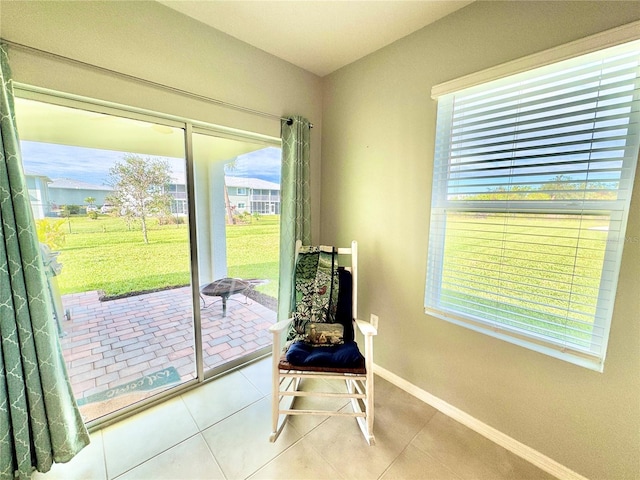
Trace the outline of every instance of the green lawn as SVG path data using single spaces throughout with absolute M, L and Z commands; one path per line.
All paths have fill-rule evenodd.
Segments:
M 57 277 L 62 295 L 99 289 L 111 296 L 174 286 L 181 286 L 190 284 L 190 257 L 187 225 L 161 225 L 153 218 L 149 223 L 149 244 L 144 244 L 139 225 L 132 226 L 131 231 L 122 219 L 101 215 L 96 221 L 83 216 L 71 217 L 70 223 L 63 226 L 66 241 L 57 260 L 63 265 L 62 273 Z M 228 275 L 233 277 L 266 279 L 270 282 L 257 288 L 262 292 L 277 298 L 278 278 L 279 216 L 263 216 L 251 224 L 227 226 Z
M 562 216 L 522 215 L 510 218 L 498 215 L 468 214 L 450 214 L 447 219 L 448 233 L 445 242 L 446 258 L 443 268 L 443 277 L 440 301 L 452 309 L 473 315 L 482 312 L 487 318 L 502 318 L 501 322 L 535 332 L 540 329 L 558 331 L 558 338 L 563 338 L 566 328 L 570 329 L 589 346 L 593 318 L 596 312 L 599 286 L 606 244 L 608 219 L 602 216 L 586 219 L 568 215 Z

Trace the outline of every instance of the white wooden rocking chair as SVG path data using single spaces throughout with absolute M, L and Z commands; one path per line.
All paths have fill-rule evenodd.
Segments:
M 347 325 L 344 332 L 344 345 L 332 346 L 308 346 L 309 336 L 318 337 L 316 330 L 324 332 L 336 323 L 325 324 L 314 315 L 311 323 L 307 322 L 306 331 L 300 331 L 299 315 L 293 314 L 291 318 L 277 323 L 269 329 L 273 333 L 272 402 L 272 432 L 269 440 L 274 443 L 285 425 L 288 415 L 354 416 L 367 442 L 371 446 L 376 442 L 373 432 L 374 412 L 373 336 L 377 335 L 377 329 L 367 322 L 357 319 L 357 242 L 353 241 L 348 248 L 319 247 L 322 252 L 333 251 L 332 257 L 333 261 L 351 258 L 344 270 L 351 273 L 343 282 L 344 271 L 339 272 L 340 300 L 337 305 L 338 313 Z M 300 409 L 295 408 L 296 397 L 320 397 L 347 398 L 351 400 L 352 411 L 344 411 Z M 344 365 L 340 364 L 342 360 L 326 362 L 326 357 L 320 361 L 307 361 L 308 357 L 302 362 L 297 361 L 298 357 L 292 358 L 294 349 L 299 347 L 304 351 L 320 352 L 321 357 L 326 352 L 338 351 L 345 347 L 351 352 L 355 351 L 359 359 L 356 364 L 351 354 L 346 355 L 352 359 Z M 301 381 L 306 378 L 321 378 L 326 380 L 346 382 L 346 392 L 304 391 L 299 390 Z M 296 244 L 296 309 L 299 310 L 300 296 L 300 288 L 298 279 L 300 255 L 305 250 L 299 240 Z M 355 331 L 360 330 L 364 340 L 364 358 L 360 353 L 355 342 Z M 283 353 L 283 342 L 288 333 L 289 342 L 287 353 Z M 323 336 L 322 341 L 331 344 L 332 340 L 327 341 Z M 320 291 L 324 294 L 326 290 L 321 287 Z M 291 335 L 298 338 L 292 341 Z M 331 332 L 326 335 L 331 338 Z

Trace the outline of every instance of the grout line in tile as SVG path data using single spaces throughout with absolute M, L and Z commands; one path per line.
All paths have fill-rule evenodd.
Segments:
M 462 480 L 462 477 L 461 477 L 447 465 L 439 459 L 433 456 L 431 453 L 424 451 L 415 445 L 413 443 L 423 429 L 428 425 L 438 412 L 434 410 L 434 413 L 426 420 L 424 424 L 416 433 L 400 452 L 391 462 L 386 469 L 382 472 L 378 478 L 378 480 L 382 478 L 393 466 L 399 459 L 402 454 L 411 446 L 416 449 L 423 454 L 435 461 L 442 466 L 446 468 L 450 472 L 454 475 L 454 477 Z
M 207 449 L 210 453 L 215 463 L 222 474 L 225 480 L 228 480 L 228 478 L 217 458 L 211 447 L 202 434 L 202 431 L 200 431 L 199 434 L 202 438 L 205 444 Z
M 105 476 L 105 480 L 109 480 L 109 475 L 107 463 L 106 458 L 106 451 L 104 437 L 102 430 L 98 430 L 98 431 L 93 433 L 92 435 L 96 434 L 100 436 L 102 455 L 102 459 L 104 467 Z
M 287 452 L 304 439 L 307 435 L 301 435 L 299 439 L 295 441 L 290 445 L 283 450 L 278 453 L 245 477 L 245 480 L 248 479 L 254 475 L 259 471 Z M 293 428 L 290 424 L 289 427 Z M 299 431 L 294 428 L 299 433 Z
M 406 451 L 426 425 L 430 419 L 419 429 L 401 450 L 391 461 L 387 467 L 384 470 L 378 477 L 378 479 L 382 478 L 387 471 L 396 463 L 402 454 Z
M 187 404 L 183 397 L 185 395 L 183 392 L 182 394 L 178 395 L 178 397 L 183 404 L 189 415 L 192 420 L 196 426 L 200 434 L 202 431 L 199 426 L 197 421 Z M 187 393 L 193 392 L 199 388 L 201 388 L 203 384 L 196 386 L 193 390 L 189 390 Z
M 345 478 L 340 470 L 334 466 L 334 465 L 330 460 L 332 459 L 327 459 L 326 456 L 322 455 L 320 451 L 319 452 L 311 441 L 309 446 L 316 452 L 317 456 L 323 459 L 326 465 L 330 465 L 340 476 L 343 480 Z M 314 430 L 324 423 L 329 420 L 328 416 L 324 421 L 307 433 L 307 434 L 303 435 L 299 441 L 301 441 Z
M 243 369 L 239 370 L 242 375 L 256 390 L 262 394 L 263 393 L 262 391 L 257 384 L 252 381 L 248 376 L 244 374 Z M 269 394 L 266 395 L 270 395 L 270 392 Z
M 441 460 L 430 452 L 420 448 L 416 445 L 413 446 L 423 454 L 428 456 L 436 461 L 443 466 L 448 470 L 457 478 L 462 478 L 457 471 L 453 469 L 446 463 Z M 413 441 L 421 431 L 425 429 L 432 420 L 440 413 L 447 418 L 452 420 L 456 423 L 461 423 L 456 420 L 449 417 L 442 412 L 436 411 L 429 419 L 421 429 L 412 440 Z M 485 467 L 492 468 L 495 466 L 484 460 L 484 456 L 475 456 Z M 464 428 L 474 434 L 478 433 L 469 428 L 463 425 Z M 491 442 L 492 444 L 497 445 L 495 442 Z
M 232 416 L 237 414 L 247 409 L 252 406 L 261 401 L 265 397 L 260 397 L 252 402 L 237 410 L 231 414 L 228 415 L 214 424 L 206 428 L 209 428 L 214 425 L 220 423 L 220 422 L 229 418 Z
M 117 476 L 112 478 L 108 477 L 108 480 L 116 480 L 120 478 L 132 470 L 163 454 L 181 444 L 185 442 L 190 440 L 198 435 L 202 435 L 200 431 L 195 433 L 174 444 L 169 447 L 134 465 Z

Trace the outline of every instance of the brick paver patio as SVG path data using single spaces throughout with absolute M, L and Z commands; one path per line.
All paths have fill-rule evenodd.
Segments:
M 74 393 L 79 402 L 118 387 L 136 383 L 143 377 L 173 366 L 179 375 L 179 382 L 195 379 L 194 332 L 192 322 L 191 291 L 189 286 L 102 302 L 97 291 L 62 296 L 63 306 L 70 311 L 71 318 L 62 322 L 63 333 L 61 344 Z M 222 317 L 222 306 L 219 297 L 205 297 L 206 305 L 200 300 L 201 310 L 204 366 L 205 370 L 215 367 L 253 352 L 272 343 L 268 327 L 276 321 L 276 313 L 242 294 L 236 294 L 229 298 L 226 317 Z M 95 408 L 80 406 L 87 421 L 122 406 L 114 402 L 96 413 Z M 157 393 L 159 389 L 136 393 L 137 399 Z M 171 385 L 163 385 L 164 390 Z

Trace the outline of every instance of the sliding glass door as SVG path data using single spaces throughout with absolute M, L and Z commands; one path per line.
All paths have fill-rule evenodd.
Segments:
M 90 422 L 187 383 L 197 381 L 267 352 L 270 340 L 266 328 L 275 321 L 279 216 L 279 149 L 277 141 L 225 137 L 205 128 L 191 135 L 191 123 L 56 97 L 27 93 L 15 102 L 26 178 L 54 304 L 54 317 L 72 386 L 85 421 Z
M 203 357 L 205 369 L 211 374 L 267 352 L 270 345 L 269 325 L 275 323 L 277 306 L 280 200 L 280 148 L 245 138 L 224 138 L 204 130 L 193 134 L 195 204 L 198 239 L 200 306 Z

